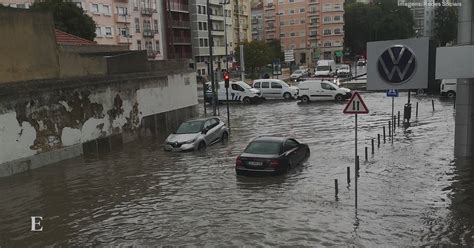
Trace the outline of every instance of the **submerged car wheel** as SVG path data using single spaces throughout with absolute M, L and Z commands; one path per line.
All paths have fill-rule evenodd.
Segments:
M 310 101 L 308 96 L 305 95 L 301 97 L 301 102 L 306 103 L 308 103 Z
M 338 94 L 335 96 L 335 100 L 339 102 L 344 100 L 344 99 L 343 95 L 339 94 Z
M 224 142 L 224 144 L 228 142 L 228 137 L 229 139 L 228 134 L 229 133 L 225 132 L 222 134 L 221 140 L 223 144 Z
M 201 141 L 198 146 L 198 150 L 201 151 L 206 149 L 206 143 L 203 141 Z
M 456 94 L 454 91 L 450 91 L 446 93 L 448 94 L 446 96 L 451 99 L 455 98 Z
M 251 99 L 249 97 L 245 97 L 243 100 L 243 103 L 246 104 L 250 104 L 251 103 Z
M 286 100 L 290 100 L 291 98 L 291 94 L 288 92 L 287 92 L 283 94 L 284 99 Z

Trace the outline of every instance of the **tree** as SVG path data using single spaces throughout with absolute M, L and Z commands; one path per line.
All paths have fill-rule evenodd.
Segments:
M 90 40 L 94 40 L 96 35 L 95 33 L 96 25 L 93 19 L 84 12 L 82 8 L 80 8 L 71 2 L 65 2 L 61 0 L 44 0 L 46 1 L 36 2 L 30 8 L 34 10 L 48 11 L 52 12 L 54 21 L 55 27 L 60 30 L 80 37 L 86 39 Z
M 280 59 L 280 61 L 284 60 L 284 53 L 282 50 L 281 44 L 280 40 L 276 39 L 270 40 L 272 41 L 267 42 L 268 47 L 269 46 L 273 53 L 272 58 L 276 59 Z
M 435 16 L 434 38 L 438 46 L 446 46 L 447 43 L 456 41 L 457 35 L 457 28 L 458 18 L 457 7 L 438 6 L 435 10 Z
M 389 0 L 375 0 L 370 4 L 356 3 L 352 2 L 345 5 L 345 12 L 344 17 L 345 21 L 344 30 L 345 35 L 344 39 L 344 43 L 346 50 L 350 51 L 352 55 L 363 54 L 366 50 L 366 43 L 370 41 L 375 41 L 397 39 L 403 39 L 413 37 L 415 33 L 413 29 L 414 21 L 411 11 L 406 7 L 397 5 L 397 1 Z
M 243 44 L 244 50 L 245 68 L 254 76 L 257 69 L 258 70 L 268 64 L 272 63 L 274 53 L 268 44 L 262 41 L 252 41 L 250 42 L 246 41 L 240 44 Z M 236 59 L 240 64 L 240 46 L 237 46 L 235 53 Z

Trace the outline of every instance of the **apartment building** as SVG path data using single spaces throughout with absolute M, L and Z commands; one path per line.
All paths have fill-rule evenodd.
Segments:
M 251 0 L 233 0 L 231 2 L 233 9 L 233 23 L 234 33 L 233 42 L 234 46 L 238 45 L 241 42 L 245 41 L 249 41 L 252 39 L 251 22 Z
M 433 6 L 428 6 L 427 2 L 425 0 L 425 6 L 421 7 L 412 7 L 411 10 L 412 11 L 415 23 L 414 27 L 417 37 L 432 37 L 434 34 L 434 29 L 435 25 L 434 21 L 435 13 L 435 7 Z
M 98 44 L 107 45 L 126 45 L 132 50 L 147 50 L 149 59 L 164 59 L 163 53 L 162 34 L 161 15 L 162 10 L 157 0 L 70 0 L 85 11 L 85 13 L 92 17 L 96 24 L 96 36 L 95 40 Z M 1 4 L 13 7 L 22 8 L 29 8 L 35 1 L 15 0 L 0 0 Z
M 338 62 L 342 58 L 343 54 L 344 28 L 344 0 L 320 0 L 320 18 L 319 16 L 320 24 L 318 30 L 318 45 L 320 53 L 319 55 L 320 59 L 332 59 Z
M 251 12 L 251 20 L 252 40 L 264 41 L 265 40 L 264 27 L 264 13 L 263 4 L 260 3 L 253 6 L 252 5 Z
M 209 46 L 209 30 L 207 14 L 209 13 L 211 21 L 211 37 L 213 41 L 213 68 L 218 70 L 226 68 L 226 62 L 231 63 L 232 59 L 230 55 L 227 59 L 226 57 L 226 43 L 227 45 L 227 51 L 229 55 L 233 53 L 233 49 L 232 45 L 233 39 L 232 14 L 232 8 L 231 4 L 223 4 L 226 2 L 222 0 L 209 0 L 209 7 L 207 7 L 207 0 L 190 0 L 190 12 L 192 36 L 193 54 L 197 72 L 200 75 L 209 75 Z
M 188 4 L 188 0 L 162 0 L 163 8 L 163 15 L 162 15 L 165 31 L 162 37 L 166 43 L 164 53 L 165 51 L 165 57 L 169 59 L 176 58 L 192 58 L 191 24 L 190 19 L 190 5 Z

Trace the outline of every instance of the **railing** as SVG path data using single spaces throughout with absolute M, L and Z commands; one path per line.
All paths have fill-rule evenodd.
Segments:
M 152 8 L 142 8 L 140 11 L 142 15 L 145 15 L 149 16 L 153 15 L 154 11 Z
M 146 37 L 154 37 L 154 32 L 150 29 L 144 29 L 143 32 L 143 36 Z
M 130 23 L 131 21 L 131 19 L 129 15 L 115 14 L 115 19 L 117 23 Z
M 188 4 L 184 4 L 173 2 L 171 2 L 169 8 L 170 6 L 170 10 L 175 11 L 180 11 L 189 12 L 189 6 Z

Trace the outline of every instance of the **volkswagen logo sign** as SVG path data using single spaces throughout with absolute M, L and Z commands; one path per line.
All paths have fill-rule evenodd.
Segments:
M 399 85 L 405 83 L 412 78 L 415 74 L 417 67 L 417 62 L 416 57 L 414 53 L 411 49 L 404 45 L 393 45 L 385 50 L 378 58 L 377 67 L 378 72 L 382 79 L 391 84 L 395 85 Z

